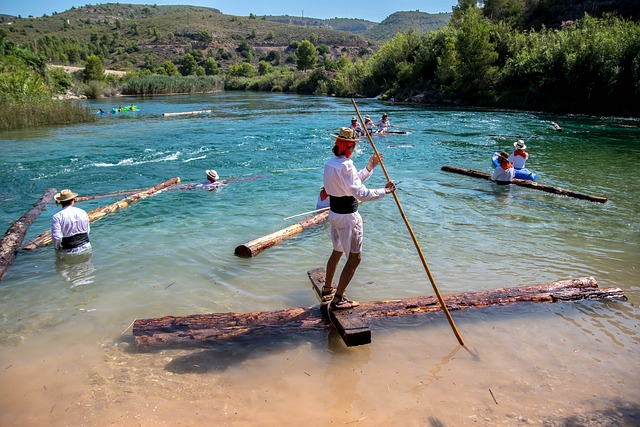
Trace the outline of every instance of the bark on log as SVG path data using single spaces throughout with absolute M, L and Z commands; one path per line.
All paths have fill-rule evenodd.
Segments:
M 255 256 L 259 253 L 268 248 L 301 232 L 310 227 L 318 225 L 326 220 L 328 216 L 328 210 L 314 216 L 305 219 L 285 228 L 270 234 L 243 244 L 236 247 L 234 252 L 237 256 L 249 258 Z
M 586 194 L 575 192 L 551 186 L 540 184 L 536 182 L 527 180 L 517 179 L 513 178 L 512 182 L 513 184 L 547 192 L 600 203 L 605 203 L 609 200 L 604 197 L 588 195 Z M 452 166 L 443 166 L 441 170 L 484 179 L 491 181 L 491 174 L 482 171 L 465 169 Z
M 96 221 L 109 214 L 125 208 L 136 202 L 159 192 L 160 191 L 179 183 L 181 178 L 175 177 L 148 189 L 134 194 L 110 205 L 97 208 L 88 213 L 90 223 Z M 38 235 L 22 248 L 24 250 L 32 250 L 48 244 L 52 242 L 51 230 L 48 230 Z
M 0 280 L 1 280 L 13 261 L 16 253 L 22 243 L 28 229 L 32 223 L 41 213 L 52 199 L 56 193 L 56 188 L 49 188 L 43 195 L 36 204 L 19 219 L 8 229 L 0 243 Z
M 243 313 L 219 313 L 184 316 L 166 316 L 161 318 L 135 319 L 133 326 L 133 333 L 138 350 L 149 350 L 155 348 L 203 346 L 210 342 L 243 338 L 248 336 L 272 334 L 289 334 L 310 331 L 321 331 L 329 327 L 329 322 L 323 320 L 319 306 L 263 312 Z M 599 289 L 596 281 L 592 276 L 537 285 L 457 294 L 443 297 L 450 310 L 483 307 L 521 302 L 545 302 L 574 301 L 586 299 L 611 299 L 626 300 L 623 290 L 617 288 Z M 440 311 L 441 307 L 436 297 L 421 296 L 416 298 L 371 302 L 361 302 L 361 305 L 352 311 L 365 320 L 374 318 L 416 315 Z
M 97 199 L 106 198 L 119 197 L 126 196 L 138 193 L 146 190 L 142 189 L 135 190 L 128 190 L 124 191 L 105 194 L 100 195 L 86 196 L 81 196 L 76 198 L 76 203 Z

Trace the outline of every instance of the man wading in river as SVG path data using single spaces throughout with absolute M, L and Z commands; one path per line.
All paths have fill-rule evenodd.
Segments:
M 333 247 L 333 251 L 327 263 L 325 285 L 322 290 L 322 299 L 328 301 L 333 296 L 330 306 L 333 310 L 349 309 L 360 305 L 355 301 L 350 301 L 344 294 L 348 285 L 361 261 L 361 253 L 363 237 L 363 222 L 358 210 L 358 201 L 368 201 L 380 199 L 388 193 L 395 191 L 395 185 L 393 181 L 388 181 L 383 188 L 375 189 L 369 189 L 363 184 L 371 175 L 374 168 L 378 165 L 380 160 L 375 154 L 371 156 L 365 169 L 357 171 L 353 162 L 350 158 L 355 149 L 356 141 L 356 133 L 352 128 L 342 127 L 337 135 L 332 135 L 336 140 L 333 149 L 334 157 L 327 161 L 324 167 L 324 188 L 330 196 L 330 209 L 328 217 L 330 222 L 330 230 Z M 332 289 L 332 281 L 336 271 L 338 263 L 343 253 L 347 253 L 347 260 L 339 279 L 337 289 Z

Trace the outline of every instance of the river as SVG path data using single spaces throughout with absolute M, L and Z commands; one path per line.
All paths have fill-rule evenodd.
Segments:
M 196 348 L 137 351 L 130 328 L 134 319 L 173 315 L 274 310 L 317 305 L 306 272 L 324 266 L 331 249 L 327 224 L 312 228 L 249 259 L 234 256 L 234 247 L 295 223 L 282 218 L 312 210 L 322 183 L 322 164 L 331 156 L 332 136 L 356 114 L 350 100 L 325 97 L 233 92 L 217 94 L 85 101 L 95 109 L 135 103 L 140 111 L 97 117 L 94 123 L 0 133 L 0 222 L 6 230 L 50 188 L 69 188 L 83 196 L 146 188 L 177 176 L 185 184 L 203 181 L 206 169 L 216 169 L 223 179 L 242 178 L 216 191 L 167 190 L 91 224 L 92 258 L 75 265 L 57 261 L 51 247 L 19 252 L 0 284 L 0 425 L 23 426 L 327 425 L 480 426 L 638 425 L 640 421 L 640 289 L 637 278 L 640 265 L 640 122 L 636 119 L 414 106 L 358 99 L 360 112 L 378 120 L 384 111 L 399 129 L 409 128 L 409 134 L 373 138 L 391 177 L 398 183 L 397 194 L 442 294 L 544 283 L 576 277 L 594 276 L 600 287 L 622 288 L 629 301 L 588 301 L 565 303 L 525 303 L 451 313 L 468 348 L 461 348 L 443 314 L 374 321 L 371 345 L 347 348 L 334 331 L 293 334 L 234 340 Z M 349 297 L 363 302 L 434 294 L 393 197 L 361 205 L 365 231 L 363 260 L 349 288 Z M 515 186 L 498 186 L 487 181 L 440 171 L 446 165 L 491 172 L 491 153 L 502 150 L 512 151 L 515 139 L 526 139 L 530 156 L 527 164 L 541 183 L 610 199 L 604 205 Z M 25 242 L 48 229 L 56 207 L 52 202 L 29 229 Z M 358 144 L 354 162 L 362 168 L 373 151 L 366 140 Z M 77 204 L 87 211 L 119 200 L 107 197 Z M 382 188 L 385 176 L 377 169 L 366 185 Z M 162 113 L 207 110 L 212 114 L 166 117 Z

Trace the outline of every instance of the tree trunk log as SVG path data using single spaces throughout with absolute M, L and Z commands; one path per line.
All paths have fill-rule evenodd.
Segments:
M 56 193 L 56 189 L 52 188 L 45 191 L 45 192 L 38 202 L 9 228 L 0 242 L 0 281 L 2 279 L 15 257 L 16 252 L 22 243 L 28 229 L 32 223 L 41 213 L 52 199 Z
M 575 192 L 551 186 L 539 184 L 539 183 L 527 180 L 517 179 L 513 178 L 512 182 L 513 184 L 547 192 L 566 196 L 601 203 L 606 203 L 609 199 L 602 197 L 589 195 Z M 475 170 L 471 170 L 450 166 L 443 166 L 441 170 L 484 179 L 491 180 L 491 174 Z
M 249 258 L 257 255 L 257 254 L 270 247 L 299 233 L 308 228 L 318 225 L 326 220 L 328 216 L 328 210 L 314 216 L 305 219 L 297 223 L 270 234 L 243 244 L 236 247 L 234 252 L 236 256 Z
M 180 182 L 180 177 L 174 177 L 158 185 L 132 195 L 110 205 L 94 209 L 88 213 L 90 223 L 96 221 L 109 214 L 125 208 L 134 203 Z M 52 242 L 51 230 L 48 230 L 40 234 L 30 241 L 27 245 L 23 246 L 22 250 L 32 250 L 48 244 Z
M 143 319 L 135 319 L 133 326 L 133 333 L 138 350 L 148 350 L 154 348 L 202 346 L 209 342 L 238 339 L 248 336 L 272 334 L 288 334 L 324 330 L 330 325 L 328 321 L 323 320 L 319 306 L 263 312 L 243 313 L 219 313 L 183 316 L 166 316 L 161 318 Z M 574 301 L 586 299 L 611 299 L 626 300 L 624 293 L 618 288 L 599 289 L 596 281 L 592 276 L 537 285 L 457 294 L 442 297 L 450 310 L 499 305 L 520 302 L 545 302 Z M 421 296 L 413 298 L 372 302 L 365 302 L 352 311 L 363 319 L 416 315 L 440 311 L 441 307 L 436 297 Z M 310 277 L 317 269 L 309 273 Z

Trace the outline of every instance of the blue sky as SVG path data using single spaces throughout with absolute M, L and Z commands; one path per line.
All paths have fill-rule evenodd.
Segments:
M 393 13 L 399 11 L 419 11 L 429 13 L 451 12 L 453 6 L 457 5 L 457 0 L 395 0 L 390 1 L 376 0 L 351 2 L 342 0 L 327 0 L 303 2 L 296 0 L 220 0 L 216 1 L 198 0 L 171 1 L 161 0 L 134 0 L 94 2 L 90 1 L 70 0 L 0 0 L 0 14 L 41 17 L 45 14 L 50 15 L 54 12 L 62 12 L 74 6 L 79 7 L 89 4 L 108 3 L 155 4 L 159 5 L 184 4 L 216 8 L 225 14 L 241 16 L 247 16 L 252 13 L 258 16 L 267 15 L 285 15 L 327 19 L 336 17 L 343 18 L 360 18 L 375 22 L 380 22 Z

